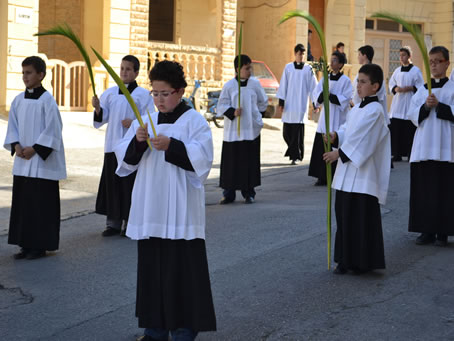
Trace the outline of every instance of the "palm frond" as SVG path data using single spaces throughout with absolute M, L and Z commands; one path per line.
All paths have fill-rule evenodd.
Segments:
M 387 12 L 376 12 L 370 17 L 375 18 L 386 19 L 391 20 L 400 24 L 412 35 L 416 42 L 421 52 L 423 59 L 426 76 L 426 78 L 429 94 L 431 94 L 431 76 L 430 67 L 427 49 L 424 39 L 424 37 L 419 26 L 408 22 L 404 19 L 398 15 Z
M 290 19 L 300 17 L 306 20 L 313 25 L 319 38 L 322 48 L 323 56 L 320 60 L 323 72 L 323 92 L 325 123 L 325 130 L 328 137 L 326 143 L 324 140 L 324 146 L 325 152 L 331 151 L 331 142 L 329 136 L 330 123 L 329 108 L 329 85 L 326 42 L 324 33 L 318 21 L 306 11 L 293 10 L 295 11 L 289 11 L 284 14 L 279 23 L 279 25 Z M 332 172 L 331 163 L 326 163 L 328 199 L 327 197 L 327 247 L 328 269 L 330 269 L 331 263 L 331 207 L 332 197 L 331 199 L 332 192 L 331 188 L 332 184 Z
M 109 74 L 114 80 L 126 98 L 134 113 L 141 127 L 145 128 L 142 118 L 136 105 L 130 93 L 125 85 L 118 75 L 99 53 L 92 47 L 93 52 L 103 65 Z M 149 139 L 147 139 L 147 143 L 151 151 L 152 147 Z M 152 121 L 150 120 L 151 125 L 153 125 Z
M 241 23 L 240 28 L 240 30 L 238 42 L 238 49 L 237 47 L 238 53 L 238 73 L 237 77 L 238 81 L 238 108 L 242 107 L 241 106 L 241 80 L 240 76 L 241 64 L 241 59 L 242 39 L 242 30 L 243 26 Z M 237 133 L 239 137 L 240 135 L 241 116 L 237 116 Z
M 157 136 L 155 128 L 153 122 L 151 118 L 151 116 L 148 109 L 147 110 L 148 117 L 150 122 L 154 137 L 156 138 Z
M 94 96 L 96 96 L 96 92 L 93 72 L 91 62 L 88 54 L 86 50 L 78 37 L 72 29 L 67 23 L 63 23 L 65 24 L 55 26 L 48 30 L 36 33 L 34 36 L 39 36 L 60 35 L 66 37 L 72 41 L 76 46 L 80 52 L 87 66 L 87 68 L 91 82 L 92 87 Z

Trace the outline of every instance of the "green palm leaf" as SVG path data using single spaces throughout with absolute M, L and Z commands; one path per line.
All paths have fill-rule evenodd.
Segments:
M 238 49 L 237 47 L 238 53 L 238 72 L 237 76 L 238 82 L 238 108 L 242 107 L 241 106 L 241 80 L 240 76 L 241 64 L 241 59 L 242 39 L 242 29 L 243 27 L 241 23 L 240 28 L 240 30 L 238 42 Z M 238 136 L 240 136 L 240 132 L 241 116 L 237 116 L 237 132 Z
M 329 85 L 326 42 L 324 33 L 320 25 L 315 18 L 306 11 L 293 10 L 285 13 L 278 24 L 280 24 L 292 18 L 297 17 L 303 18 L 312 24 L 315 29 L 320 40 L 323 56 L 321 59 L 324 83 L 323 84 L 323 93 L 325 121 L 325 127 L 328 138 L 326 142 L 324 140 L 324 146 L 325 152 L 331 151 L 331 142 L 329 136 L 329 124 L 330 120 L 329 115 Z M 332 192 L 331 188 L 332 184 L 332 174 L 331 163 L 326 163 L 328 197 L 327 200 L 327 247 L 328 269 L 330 269 L 331 263 L 331 204 L 332 200 L 331 196 Z
M 426 75 L 426 79 L 429 95 L 431 94 L 431 76 L 430 67 L 427 49 L 424 39 L 423 35 L 419 27 L 419 26 L 410 23 L 401 17 L 397 15 L 387 12 L 377 12 L 372 15 L 372 18 L 378 18 L 391 20 L 396 22 L 400 24 L 412 35 L 416 42 L 421 52 L 423 58 L 425 71 Z
M 76 46 L 79 50 L 87 66 L 88 71 L 91 82 L 92 87 L 94 96 L 96 96 L 96 92 L 93 72 L 91 62 L 88 54 L 86 50 L 78 37 L 69 25 L 66 23 L 61 25 L 58 25 L 48 30 L 34 34 L 34 36 L 60 35 L 68 38 L 73 41 Z
M 103 65 L 109 74 L 114 80 L 126 98 L 132 109 L 141 127 L 145 129 L 144 123 L 137 107 L 129 91 L 115 71 L 112 68 L 96 50 L 93 47 L 92 49 L 96 56 L 100 61 Z M 147 139 L 147 143 L 151 151 L 152 147 L 149 139 Z M 150 123 L 154 131 L 153 124 L 150 118 Z

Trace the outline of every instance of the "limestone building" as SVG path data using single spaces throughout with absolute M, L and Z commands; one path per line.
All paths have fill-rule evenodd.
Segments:
M 70 0 L 1 0 L 0 8 L 0 113 L 7 112 L 12 100 L 23 88 L 21 77 L 21 62 L 26 56 L 39 54 L 45 58 L 49 65 L 45 86 L 53 92 L 62 110 L 88 110 L 91 96 L 87 75 L 80 55 L 71 42 L 61 37 L 33 37 L 34 32 L 47 29 L 59 23 L 67 22 L 77 33 L 86 47 L 94 47 L 118 71 L 122 55 L 131 54 L 138 56 L 142 66 L 138 82 L 147 87 L 147 70 L 158 60 L 167 59 L 176 60 L 183 64 L 191 86 L 194 79 L 205 79 L 202 93 L 209 89 L 222 87 L 223 83 L 232 77 L 238 25 L 242 22 L 244 32 L 243 51 L 254 59 L 266 62 L 279 79 L 285 64 L 293 59 L 293 48 L 296 43 L 307 45 L 307 24 L 303 19 L 291 20 L 279 26 L 278 21 L 285 11 L 296 9 L 307 10 L 317 18 L 324 28 L 327 38 L 327 45 L 330 50 L 340 41 L 344 42 L 352 74 L 357 70 L 356 50 L 367 42 L 376 48 L 375 61 L 383 66 L 387 78 L 398 65 L 398 48 L 403 45 L 411 45 L 417 50 L 411 36 L 398 25 L 387 21 L 372 19 L 371 15 L 376 11 L 392 11 L 411 21 L 421 25 L 428 46 L 442 44 L 453 50 L 453 2 L 446 0 L 401 0 L 398 7 L 393 0 L 374 1 L 358 0 Z M 95 62 L 97 92 L 101 93 L 106 87 L 112 84 L 99 62 Z M 317 37 L 313 35 L 311 43 L 313 55 L 317 58 L 321 54 Z M 421 57 L 417 51 L 414 58 L 417 65 L 421 65 Z

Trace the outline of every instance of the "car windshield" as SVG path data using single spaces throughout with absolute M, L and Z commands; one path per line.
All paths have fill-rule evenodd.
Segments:
M 256 78 L 261 79 L 274 79 L 272 75 L 265 66 L 265 65 L 261 63 L 257 63 L 253 62 L 252 64 L 253 68 L 253 74 Z

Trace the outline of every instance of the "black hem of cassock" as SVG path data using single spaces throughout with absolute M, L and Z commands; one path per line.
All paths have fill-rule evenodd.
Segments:
M 359 270 L 385 269 L 384 247 L 380 209 L 377 197 L 365 194 L 347 192 L 336 190 L 335 209 L 337 228 L 335 239 L 334 261 L 346 269 Z
M 319 179 L 320 181 L 325 182 L 327 181 L 326 170 L 326 163 L 323 159 L 323 154 L 325 153 L 324 148 L 323 138 L 323 134 L 318 132 L 315 134 L 312 152 L 309 166 L 308 175 Z M 333 177 L 336 168 L 337 161 L 331 164 L 332 169 L 331 173 Z
M 410 193 L 409 232 L 430 233 L 437 233 L 454 236 L 454 221 L 452 217 L 453 206 L 452 203 L 452 195 L 454 192 L 454 163 L 437 161 L 432 161 L 414 162 L 410 164 Z
M 59 185 L 59 181 L 44 179 L 19 176 L 13 176 L 13 189 L 10 220 L 8 236 L 8 244 L 18 245 L 23 248 L 36 249 L 51 251 L 57 250 L 59 246 L 60 220 L 60 206 Z
M 304 124 L 296 123 L 283 123 L 283 137 L 288 147 L 286 151 L 284 156 L 288 156 L 290 160 L 294 161 L 299 160 L 303 161 L 304 153 Z
M 216 320 L 211 290 L 205 243 L 204 239 L 182 240 L 175 240 L 155 238 L 138 241 L 138 263 L 136 313 L 140 328 L 160 328 L 168 330 L 174 330 L 178 328 L 188 328 L 194 331 L 216 331 Z
M 391 147 L 392 155 L 397 157 L 402 156 L 410 156 L 414 137 L 417 128 L 410 120 L 406 120 L 394 118 L 391 118 L 390 130 L 391 134 Z
M 104 153 L 104 162 L 96 202 L 96 213 L 106 215 L 108 219 L 119 220 L 128 220 L 131 202 L 131 198 L 136 172 L 133 173 L 125 177 L 119 177 L 115 172 L 118 164 L 115 153 Z
M 252 140 L 239 141 L 229 142 L 223 141 L 220 171 L 220 187 L 224 189 L 237 190 L 247 190 L 261 185 L 260 160 L 260 134 L 256 139 Z

